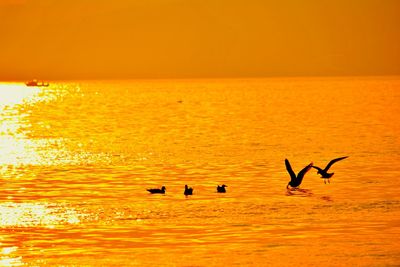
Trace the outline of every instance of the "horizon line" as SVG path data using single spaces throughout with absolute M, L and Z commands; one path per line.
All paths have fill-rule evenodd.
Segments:
M 41 81 L 51 81 L 55 82 L 70 81 L 140 81 L 163 80 L 231 80 L 272 79 L 290 79 L 313 78 L 353 78 L 396 78 L 400 77 L 400 74 L 376 74 L 372 75 L 287 75 L 265 76 L 247 76 L 231 77 L 227 76 L 215 77 L 147 77 L 125 78 L 96 78 L 92 77 L 88 78 L 64 78 L 46 79 L 34 77 L 30 79 L 0 79 L 0 83 L 24 82 L 35 79 Z

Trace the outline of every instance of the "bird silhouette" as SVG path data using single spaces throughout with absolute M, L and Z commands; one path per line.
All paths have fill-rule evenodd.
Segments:
M 288 160 L 286 158 L 285 161 L 286 168 L 291 178 L 290 182 L 287 185 L 287 189 L 289 189 L 289 186 L 293 188 L 297 188 L 301 184 L 305 174 L 310 170 L 313 164 L 312 162 L 301 170 L 297 175 L 295 174 Z
M 166 189 L 165 185 L 164 187 L 163 185 L 161 189 L 156 188 L 154 189 L 145 189 L 152 194 L 165 194 Z
M 342 160 L 348 157 L 349 156 L 344 156 L 346 157 L 342 157 L 331 160 L 328 164 L 324 169 L 320 169 L 322 168 L 315 166 L 311 166 L 319 171 L 316 173 L 321 175 L 321 178 L 323 178 L 325 183 L 328 181 L 329 184 L 330 182 L 329 178 L 330 179 L 334 174 L 335 173 L 328 173 L 329 168 L 335 163 L 338 161 Z
M 188 195 L 192 195 L 193 193 L 193 188 L 189 188 L 188 185 L 185 185 L 184 195 L 187 196 Z
M 225 187 L 228 187 L 224 184 L 220 186 L 218 184 L 217 188 L 217 192 L 220 193 L 226 193 L 226 191 Z

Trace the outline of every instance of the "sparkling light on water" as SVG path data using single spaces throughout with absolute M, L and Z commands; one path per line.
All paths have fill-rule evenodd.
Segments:
M 100 266 L 153 266 L 155 258 L 160 265 L 171 266 L 261 266 L 291 266 L 295 264 L 307 266 L 343 266 L 399 265 L 398 245 L 400 208 L 398 171 L 399 151 L 400 80 L 383 78 L 304 78 L 300 79 L 269 79 L 194 81 L 131 81 L 64 83 L 53 83 L 47 88 L 32 88 L 22 85 L 0 84 L 0 265 L 9 266 Z M 294 170 L 298 171 L 312 160 L 316 166 L 326 165 L 333 157 L 350 156 L 332 167 L 335 173 L 330 184 L 324 184 L 314 170 L 308 172 L 299 190 L 288 195 L 285 189 L 289 178 L 283 159 L 288 158 Z M 151 195 L 144 189 L 164 185 L 168 188 L 165 195 Z M 182 195 L 185 183 L 194 188 L 194 195 L 187 197 Z M 227 194 L 216 194 L 217 184 L 227 184 Z

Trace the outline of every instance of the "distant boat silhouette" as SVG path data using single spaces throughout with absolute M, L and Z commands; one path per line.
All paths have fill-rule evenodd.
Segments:
M 188 196 L 186 195 L 192 195 L 193 193 L 193 188 L 189 188 L 188 185 L 185 185 L 184 195 Z
M 291 180 L 287 185 L 287 189 L 289 189 L 289 186 L 293 188 L 297 188 L 301 184 L 305 174 L 310 170 L 313 164 L 312 162 L 301 170 L 297 175 L 296 177 L 296 175 L 292 169 L 292 168 L 288 160 L 286 158 L 285 161 L 286 168 L 291 178 Z
M 166 189 L 165 185 L 164 187 L 163 185 L 161 189 L 155 188 L 157 189 L 145 189 L 152 194 L 165 194 Z
M 28 86 L 44 87 L 48 87 L 49 85 L 49 83 L 47 82 L 42 82 L 44 81 L 39 82 L 39 81 L 35 79 L 30 81 L 29 81 L 25 83 L 27 87 Z
M 224 184 L 220 186 L 218 184 L 217 187 L 217 192 L 220 193 L 226 193 L 226 191 L 225 187 L 228 187 Z
M 325 184 L 327 180 L 329 184 L 330 182 L 329 178 L 330 179 L 334 174 L 335 173 L 328 173 L 329 168 L 335 163 L 338 161 L 342 160 L 348 157 L 349 156 L 344 156 L 346 157 L 342 157 L 331 160 L 325 168 L 326 169 L 320 169 L 322 168 L 315 166 L 311 166 L 319 171 L 316 173 L 321 175 L 321 177 L 322 179 L 323 177 Z

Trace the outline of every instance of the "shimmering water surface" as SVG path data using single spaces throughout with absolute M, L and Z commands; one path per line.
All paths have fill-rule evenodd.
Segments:
M 128 266 L 242 266 L 400 266 L 400 181 L 399 177 L 400 143 L 400 78 L 373 78 L 324 78 L 176 81 L 54 82 L 48 87 L 27 87 L 21 84 L 0 83 L 0 266 Z M 333 157 L 350 156 L 332 167 L 335 173 L 330 184 L 324 184 L 314 169 L 307 174 L 301 186 L 304 190 L 288 194 L 285 189 L 289 179 L 283 160 L 288 157 L 296 173 L 311 161 L 323 168 Z M 164 185 L 168 188 L 166 195 L 151 195 L 144 189 Z M 227 194 L 216 194 L 216 184 L 228 184 Z M 189 197 L 183 195 L 184 184 L 194 187 L 194 195 Z

